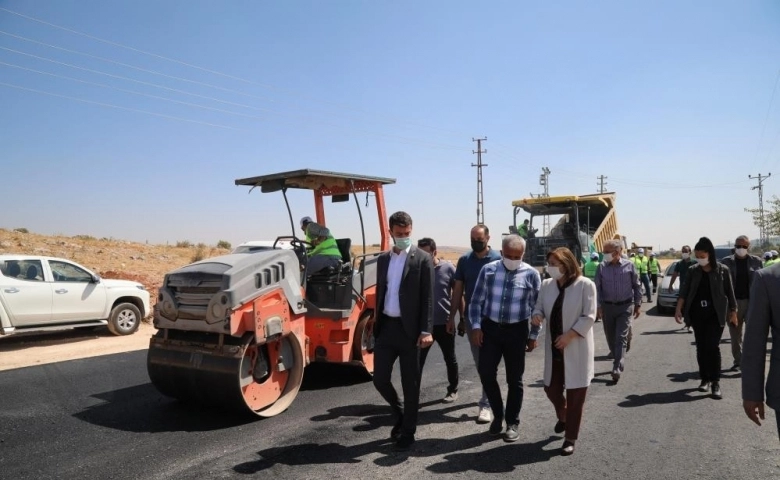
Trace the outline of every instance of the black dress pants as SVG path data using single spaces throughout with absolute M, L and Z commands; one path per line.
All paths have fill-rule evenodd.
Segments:
M 479 365 L 478 370 L 483 387 L 486 393 L 496 420 L 506 420 L 507 425 L 519 425 L 519 416 L 522 405 L 523 395 L 522 378 L 525 366 L 525 350 L 529 334 L 529 322 L 525 321 L 505 326 L 501 326 L 495 322 L 486 319 L 481 322 L 481 327 L 483 334 L 483 342 L 480 350 Z M 503 357 L 505 366 L 508 391 L 505 411 L 500 389 L 497 379 L 497 368 Z
M 708 382 L 719 382 L 720 378 L 721 364 L 721 360 L 720 341 L 725 327 L 721 326 L 717 317 L 714 313 L 712 314 L 692 314 L 690 320 L 693 328 L 696 345 L 697 358 L 701 380 Z
M 440 346 L 446 365 L 448 380 L 449 384 L 448 389 L 448 393 L 455 393 L 458 391 L 459 375 L 457 360 L 455 352 L 455 334 L 446 332 L 446 325 L 434 325 L 432 334 L 434 342 Z M 420 370 L 422 373 L 427 356 L 433 345 L 429 347 L 421 349 L 420 356 Z
M 419 406 L 420 380 L 420 349 L 417 345 L 418 338 L 408 338 L 400 319 L 392 319 L 384 316 L 380 335 L 375 338 L 373 383 L 380 394 L 391 407 L 397 416 L 403 416 L 403 421 L 401 433 L 407 435 L 415 435 Z M 392 371 L 396 360 L 399 360 L 402 388 L 404 400 L 403 405 L 391 380 Z

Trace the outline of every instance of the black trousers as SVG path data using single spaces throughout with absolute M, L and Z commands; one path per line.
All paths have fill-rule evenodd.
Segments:
M 696 345 L 697 358 L 701 380 L 709 382 L 719 382 L 721 367 L 721 359 L 720 342 L 725 326 L 721 326 L 716 315 L 699 315 L 693 314 L 690 319 L 693 328 Z
M 650 277 L 651 282 L 653 286 L 653 293 L 656 293 L 657 289 L 658 279 L 658 274 L 651 274 Z
M 457 360 L 455 352 L 455 337 L 454 332 L 451 334 L 446 331 L 446 325 L 434 325 L 432 335 L 434 340 L 440 347 L 446 364 L 447 374 L 449 384 L 448 389 L 448 393 L 454 393 L 458 392 L 459 374 Z M 421 349 L 420 356 L 420 372 L 422 373 L 427 356 L 433 345 L 429 347 Z
M 480 349 L 479 365 L 478 370 L 482 384 L 496 420 L 506 420 L 507 425 L 519 425 L 519 416 L 522 405 L 523 395 L 522 378 L 525 366 L 525 350 L 529 332 L 529 322 L 525 321 L 504 327 L 495 322 L 485 319 L 481 324 L 483 335 L 483 343 Z M 500 389 L 497 379 L 497 368 L 503 357 L 505 366 L 508 391 L 505 412 Z
M 403 416 L 402 434 L 413 435 L 416 431 L 419 403 L 420 383 L 420 349 L 417 345 L 418 338 L 411 338 L 407 336 L 400 319 L 390 319 L 384 317 L 380 335 L 375 339 L 374 358 L 374 371 L 373 382 L 376 389 L 391 407 L 397 416 Z M 391 380 L 392 371 L 396 360 L 399 360 L 402 388 L 404 400 L 402 404 Z

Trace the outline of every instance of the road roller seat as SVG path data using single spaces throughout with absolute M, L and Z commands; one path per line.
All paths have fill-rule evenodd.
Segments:
M 351 239 L 347 238 L 335 239 L 341 255 L 341 261 L 339 265 L 326 268 L 312 275 L 308 276 L 306 289 L 307 299 L 319 307 L 326 308 L 351 308 L 352 300 L 352 272 Z

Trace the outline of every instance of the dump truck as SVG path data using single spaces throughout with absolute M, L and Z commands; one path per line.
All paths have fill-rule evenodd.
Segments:
M 613 192 L 575 196 L 533 197 L 513 201 L 513 223 L 510 227 L 510 233 L 518 233 L 518 225 L 522 223 L 522 211 L 529 215 L 529 226 L 526 241 L 525 261 L 543 272 L 546 267 L 546 255 L 548 251 L 560 247 L 568 247 L 582 264 L 586 263 L 591 252 L 601 252 L 604 243 L 609 240 L 618 239 L 625 245 L 625 238 L 619 234 L 615 205 L 616 194 Z M 546 235 L 541 226 L 544 216 L 558 218 L 555 224 Z
M 384 199 L 383 186 L 395 183 L 393 179 L 306 169 L 234 180 L 236 185 L 257 188 L 263 193 L 282 192 L 291 228 L 291 235 L 277 236 L 272 248 L 248 251 L 209 258 L 167 273 L 160 288 L 153 323 L 157 331 L 150 340 L 147 358 L 147 370 L 152 383 L 164 395 L 178 399 L 242 411 L 262 417 L 278 415 L 288 408 L 299 392 L 306 366 L 313 362 L 351 364 L 373 374 L 373 328 L 376 305 L 376 263 L 381 252 L 367 253 L 363 215 L 356 194 L 369 192 L 374 194 L 382 252 L 390 248 Z M 340 202 L 356 201 L 363 250 L 352 254 L 352 238 L 335 239 L 342 257 L 340 265 L 310 275 L 307 269 L 307 242 L 298 236 L 287 196 L 288 189 L 313 190 L 316 222 L 326 226 L 325 199 Z

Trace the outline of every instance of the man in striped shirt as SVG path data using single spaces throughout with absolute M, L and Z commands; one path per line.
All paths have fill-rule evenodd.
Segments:
M 472 328 L 471 340 L 474 345 L 480 347 L 478 370 L 482 384 L 492 408 L 494 417 L 489 429 L 490 435 L 501 435 L 505 418 L 507 426 L 503 440 L 514 443 L 519 437 L 518 428 L 523 396 L 522 378 L 525 366 L 525 352 L 536 348 L 539 327 L 531 326 L 529 320 L 537 299 L 541 283 L 540 273 L 522 260 L 525 248 L 525 240 L 518 235 L 507 235 L 502 242 L 502 259 L 486 264 L 480 271 L 468 309 L 468 317 Z M 497 376 L 498 365 L 503 357 L 505 363 L 508 392 L 505 412 Z
M 603 262 L 599 266 L 595 280 L 597 291 L 598 304 L 597 317 L 603 320 L 607 344 L 613 357 L 612 380 L 617 383 L 624 369 L 625 355 L 627 351 L 632 313 L 634 318 L 638 318 L 641 312 L 642 296 L 637 270 L 633 262 L 621 257 L 622 245 L 619 240 L 612 240 L 605 243 L 603 247 Z

